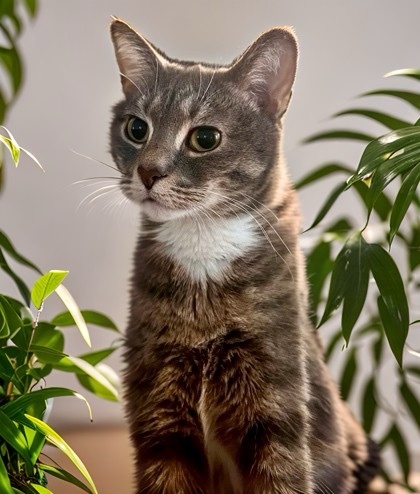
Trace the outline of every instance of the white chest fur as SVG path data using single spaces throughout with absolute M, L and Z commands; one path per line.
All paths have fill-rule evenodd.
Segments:
M 202 218 L 184 217 L 162 223 L 157 232 L 156 238 L 164 247 L 166 254 L 182 266 L 193 280 L 204 284 L 208 279 L 216 281 L 221 281 L 233 261 L 243 256 L 258 243 L 259 235 L 258 226 L 253 218 L 248 215 L 243 215 L 238 217 L 228 218 Z

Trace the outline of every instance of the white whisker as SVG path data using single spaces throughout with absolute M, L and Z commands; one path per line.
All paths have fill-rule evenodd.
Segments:
M 107 163 L 91 157 L 78 152 L 72 149 L 70 149 L 70 151 L 79 156 L 87 159 L 96 163 L 101 164 L 119 173 L 121 172 L 115 167 Z
M 213 80 L 217 70 L 216 67 L 213 72 L 209 82 L 201 98 L 200 97 L 200 102 L 202 102 L 205 97 L 207 93 L 208 92 Z

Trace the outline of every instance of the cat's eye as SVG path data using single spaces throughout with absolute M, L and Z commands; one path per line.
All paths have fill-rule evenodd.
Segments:
M 125 128 L 126 136 L 132 141 L 136 143 L 142 143 L 146 142 L 149 134 L 149 127 L 147 123 L 143 119 L 136 117 L 131 117 L 128 121 Z
M 202 126 L 203 127 L 198 127 L 192 130 L 188 137 L 187 143 L 190 149 L 196 152 L 200 152 L 201 153 L 211 151 L 218 147 L 221 141 L 221 132 L 214 127 Z

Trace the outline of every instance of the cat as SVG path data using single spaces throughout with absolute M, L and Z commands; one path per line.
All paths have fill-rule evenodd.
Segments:
M 309 320 L 304 261 L 298 242 L 300 219 L 296 195 L 290 181 L 282 154 L 282 121 L 290 100 L 298 58 L 297 40 L 291 28 L 274 28 L 266 32 L 228 66 L 179 61 L 168 57 L 123 21 L 115 18 L 110 27 L 125 98 L 114 107 L 111 129 L 111 154 L 121 174 L 122 193 L 141 207 L 141 231 L 135 253 L 131 289 L 131 306 L 126 338 L 124 385 L 126 412 L 135 453 L 136 494 L 353 494 L 365 492 L 380 463 L 377 449 L 343 403 L 323 361 L 323 349 Z

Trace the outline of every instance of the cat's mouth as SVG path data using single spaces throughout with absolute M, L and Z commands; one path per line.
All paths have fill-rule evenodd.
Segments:
M 160 221 L 165 221 L 173 219 L 185 215 L 185 211 L 181 209 L 172 207 L 158 199 L 148 196 L 142 202 L 142 210 L 150 219 Z

